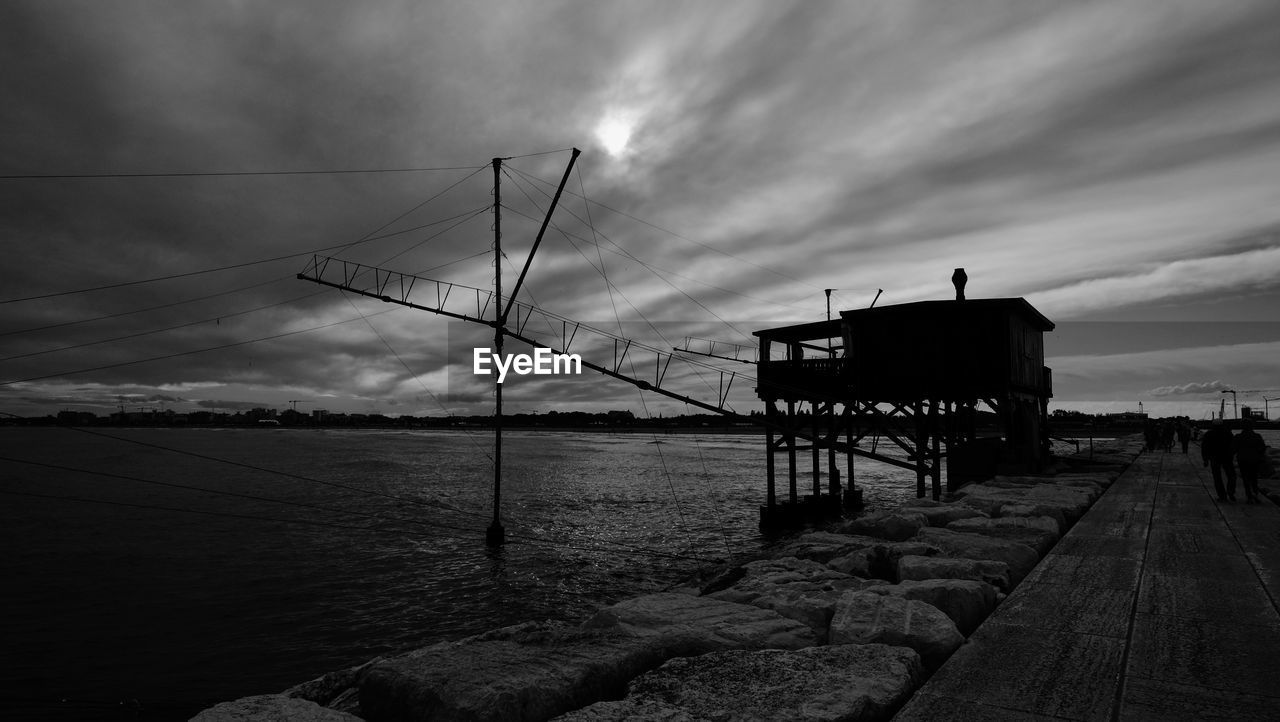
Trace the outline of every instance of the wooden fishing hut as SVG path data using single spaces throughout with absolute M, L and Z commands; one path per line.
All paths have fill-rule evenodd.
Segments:
M 927 496 L 940 498 L 942 458 L 948 458 L 948 489 L 998 473 L 1036 473 L 1049 456 L 1047 404 L 1052 395 L 1051 370 L 1044 366 L 1043 334 L 1055 326 L 1023 298 L 964 299 L 964 269 L 955 270 L 956 300 L 928 301 L 842 311 L 837 319 L 755 331 L 760 343 L 756 392 L 765 403 L 768 499 L 761 511 L 761 527 L 786 526 L 840 515 L 842 508 L 861 506 L 861 492 L 854 484 L 855 456 L 913 470 L 917 479 L 917 497 Z M 797 486 L 801 451 L 809 451 L 813 492 L 802 495 Z M 776 455 L 786 456 L 786 499 L 778 500 Z M 847 487 L 842 487 L 837 455 L 843 455 Z M 884 454 L 892 446 L 906 454 Z

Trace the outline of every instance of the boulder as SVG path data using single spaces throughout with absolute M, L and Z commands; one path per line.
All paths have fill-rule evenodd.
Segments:
M 906 647 L 871 644 L 816 647 L 793 651 L 731 651 L 673 660 L 633 681 L 630 694 L 621 701 L 599 703 L 558 718 L 559 722 L 595 722 L 626 720 L 660 720 L 672 722 L 716 720 L 803 720 L 807 721 L 886 720 L 909 698 L 922 676 L 918 655 Z
M 923 514 L 929 526 L 944 527 L 952 521 L 968 518 L 983 517 L 988 515 L 967 505 L 952 502 L 948 503 L 934 501 L 930 499 L 917 499 L 902 507 L 902 511 Z
M 707 593 L 711 597 L 744 604 L 753 594 L 753 590 L 781 586 L 818 590 L 836 589 L 842 584 L 849 584 L 851 577 L 810 559 L 802 559 L 795 557 L 778 557 L 770 559 L 762 559 L 742 565 L 730 581 Z
M 1094 496 L 1087 490 L 1074 487 L 1065 487 L 1045 485 L 1002 488 L 983 485 L 969 485 L 956 492 L 962 503 L 984 512 L 990 516 L 999 516 L 1001 507 L 1007 505 L 1029 505 L 1047 510 L 1057 510 L 1067 523 L 1073 523 L 1082 516 L 1092 503 Z
M 1015 518 L 1044 517 L 1052 519 L 1056 524 L 1061 533 L 1065 533 L 1070 527 L 1066 517 L 1060 507 L 1035 504 L 1012 503 L 1002 505 L 997 509 L 994 518 Z
M 872 591 L 848 592 L 837 603 L 830 629 L 830 645 L 879 643 L 909 647 L 918 653 L 927 669 L 934 670 L 952 654 L 964 641 L 954 622 L 944 613 L 930 604 L 897 596 L 887 596 Z
M 658 593 L 627 600 L 601 610 L 583 624 L 585 630 L 617 630 L 627 634 L 658 639 L 680 647 L 695 649 L 694 654 L 727 649 L 800 648 L 817 643 L 810 630 L 794 621 L 761 608 L 702 597 L 693 597 L 676 593 Z
M 520 720 L 544 719 L 606 699 L 621 698 L 629 680 L 675 657 L 732 649 L 797 648 L 817 644 L 817 637 L 809 627 L 769 610 L 680 593 L 664 593 L 635 598 L 602 610 L 580 627 L 550 624 L 524 624 L 452 643 L 440 644 L 376 662 L 367 670 L 359 688 L 362 713 L 373 719 L 487 719 Z
M 1096 448 L 1090 459 L 1091 463 L 1098 464 L 1104 464 L 1116 466 L 1126 466 L 1136 458 L 1136 454 L 1130 451 L 1120 450 L 1112 452 L 1106 452 Z
M 1105 477 L 1085 474 L 1058 474 L 1050 477 L 1010 476 L 997 475 L 989 484 L 993 485 L 1003 483 L 1027 486 L 1053 486 L 1063 488 L 1071 488 L 1083 490 L 1091 494 L 1092 500 L 1096 500 L 1110 483 Z
M 878 585 L 888 585 L 887 581 L 862 579 L 838 572 L 814 561 L 788 557 L 779 559 L 756 561 L 743 566 L 743 575 L 731 587 L 708 594 L 711 598 L 774 610 L 783 616 L 802 622 L 814 630 L 820 644 L 825 641 L 836 601 L 845 591 L 859 590 Z
M 837 531 L 843 534 L 870 536 L 890 541 L 904 541 L 911 538 L 922 528 L 929 525 L 927 517 L 922 513 L 904 510 L 890 510 L 859 517 L 839 527 Z
M 1060 536 L 1065 530 L 1061 527 L 1058 519 L 1047 515 L 1003 515 L 998 517 L 958 520 L 945 527 L 957 531 L 965 531 L 985 528 L 1002 527 L 1035 528 Z
M 1002 562 L 986 560 L 914 556 L 906 556 L 899 561 L 898 572 L 901 583 L 916 580 L 949 579 L 973 580 L 991 585 L 1001 592 L 1008 593 L 1012 588 L 1009 577 L 1008 565 Z
M 361 722 L 361 718 L 349 713 L 325 707 L 305 699 L 277 694 L 252 696 L 218 704 L 202 711 L 191 718 L 191 722 Z
M 1078 471 L 1074 470 L 1060 473 L 1055 476 L 1056 482 L 1070 484 L 1078 482 L 1088 482 L 1096 485 L 1104 490 L 1117 480 L 1120 472 L 1112 470 L 1090 471 Z
M 1010 584 L 1015 586 L 1035 567 L 1039 560 L 1039 556 L 1034 549 L 1021 543 L 988 537 L 982 535 L 959 532 L 948 529 L 926 528 L 917 535 L 917 539 L 941 549 L 947 557 L 999 561 L 1008 565 Z
M 940 554 L 940 550 L 927 544 L 916 541 L 903 542 L 885 542 L 856 550 L 842 556 L 836 557 L 827 562 L 827 566 L 836 571 L 860 577 L 881 579 L 893 582 L 897 581 L 897 560 L 906 555 L 919 555 L 924 556 Z
M 328 673 L 318 678 L 294 686 L 286 690 L 283 694 L 288 697 L 294 697 L 310 701 L 323 706 L 357 715 L 360 713 L 358 686 L 366 671 L 381 658 L 377 658 L 363 664 L 339 671 Z
M 961 634 L 968 637 L 997 606 L 997 590 L 988 582 L 965 579 L 930 578 L 921 580 L 907 580 L 895 585 L 872 588 L 866 591 L 928 603 L 946 614 L 954 623 Z
M 812 532 L 800 536 L 798 539 L 788 544 L 777 552 L 778 557 L 788 556 L 817 561 L 825 563 L 836 557 L 844 556 L 856 551 L 884 543 L 885 541 L 874 537 L 846 535 L 829 532 Z
M 621 700 L 599 702 L 554 718 L 552 722 L 627 722 L 631 721 L 654 722 L 707 722 L 708 718 L 701 716 L 694 716 L 684 708 L 662 701 L 646 697 L 628 697 Z
M 994 538 L 1022 543 L 1032 548 L 1042 557 L 1054 546 L 1060 537 L 1058 522 L 1051 517 L 1045 516 L 1026 517 L 1022 516 L 1003 516 L 997 518 L 960 520 L 949 524 L 946 528 L 953 531 L 980 534 Z

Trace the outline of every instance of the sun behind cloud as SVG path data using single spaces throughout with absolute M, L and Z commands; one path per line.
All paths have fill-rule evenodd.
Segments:
M 594 131 L 597 140 L 600 144 L 611 156 L 620 157 L 626 151 L 633 132 L 633 123 L 616 115 L 606 115 L 597 125 Z

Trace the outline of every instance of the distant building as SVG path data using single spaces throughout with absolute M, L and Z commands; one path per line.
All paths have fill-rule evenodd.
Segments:
M 1257 421 L 1268 421 L 1265 411 L 1257 410 L 1248 405 L 1240 407 L 1240 419 L 1249 419 Z
M 1121 412 L 1107 414 L 1105 418 L 1108 424 L 1115 426 L 1141 426 L 1145 424 L 1149 416 L 1144 412 Z

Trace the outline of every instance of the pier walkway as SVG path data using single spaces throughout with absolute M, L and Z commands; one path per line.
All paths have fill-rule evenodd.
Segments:
M 895 722 L 922 720 L 1131 720 L 1280 719 L 1280 508 L 1264 497 L 1262 504 L 1216 503 L 1211 479 L 1194 445 L 1190 453 L 1144 452 L 970 638 L 895 717 Z

